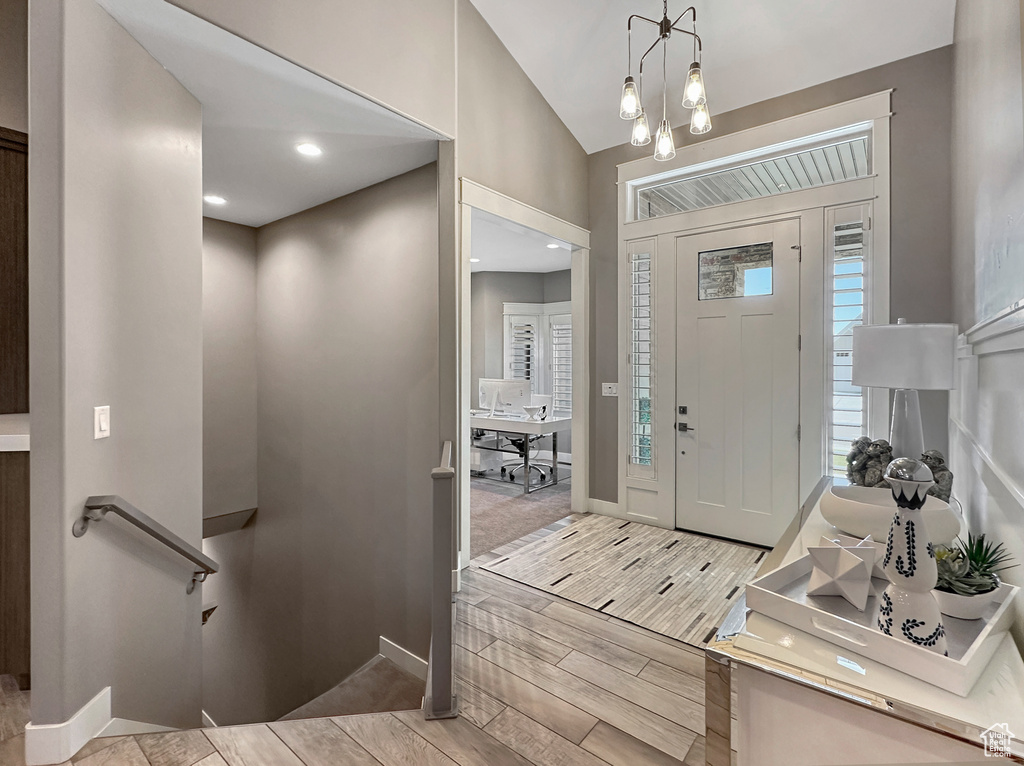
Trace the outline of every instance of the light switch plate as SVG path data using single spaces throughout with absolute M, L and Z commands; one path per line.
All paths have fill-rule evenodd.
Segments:
M 101 439 L 110 437 L 110 406 L 104 406 L 94 407 L 94 439 Z
M 602 383 L 602 396 L 610 396 L 612 397 L 617 396 L 617 383 Z

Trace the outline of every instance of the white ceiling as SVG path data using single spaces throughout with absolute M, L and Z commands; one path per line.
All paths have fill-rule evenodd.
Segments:
M 100 4 L 203 104 L 203 194 L 216 194 L 228 200 L 222 207 L 204 203 L 204 215 L 251 226 L 260 226 L 427 164 L 436 159 L 437 135 L 423 127 L 161 0 L 99 0 Z M 300 142 L 313 142 L 324 150 L 318 158 L 303 157 L 293 149 Z
M 669 15 L 673 19 L 692 3 L 697 9 L 697 31 L 704 45 L 702 63 L 712 119 L 718 114 L 952 43 L 955 0 L 670 0 Z M 627 64 L 626 20 L 633 12 L 659 21 L 662 16 L 662 0 L 471 0 L 585 150 L 591 153 L 629 141 L 631 125 L 618 118 L 618 102 Z M 676 33 L 669 41 L 669 117 L 674 127 L 689 122 L 689 111 L 680 106 L 682 81 L 692 58 L 692 37 Z M 655 130 L 661 113 L 661 48 L 645 62 L 645 104 Z M 634 63 L 656 38 L 656 28 L 636 21 L 633 28 Z
M 470 265 L 473 272 L 517 272 L 544 273 L 569 269 L 571 265 L 571 252 L 569 244 L 518 224 L 474 208 L 472 213 L 471 228 L 472 237 L 470 258 L 480 260 Z M 558 244 L 557 248 L 549 248 L 548 244 Z

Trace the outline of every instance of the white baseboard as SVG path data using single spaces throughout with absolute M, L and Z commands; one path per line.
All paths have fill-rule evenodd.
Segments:
M 428 665 L 427 661 L 417 656 L 400 646 L 380 635 L 379 640 L 379 653 L 387 659 L 394 663 L 404 670 L 425 681 L 426 681 Z
M 616 517 L 620 517 L 619 507 L 618 503 L 590 498 L 588 501 L 588 508 L 589 512 L 601 515 Z
M 218 726 L 208 714 L 204 709 L 202 712 L 202 720 L 204 728 L 217 728 Z
M 140 734 L 162 733 L 179 730 L 172 727 L 168 727 L 160 725 L 120 718 L 113 718 L 110 723 L 106 726 L 98 736 L 106 737 L 115 736 L 128 736 Z
M 25 728 L 25 754 L 27 766 L 43 766 L 49 764 L 58 764 L 67 761 L 92 739 L 100 735 L 111 723 L 111 687 L 106 687 L 71 717 L 68 721 L 58 724 L 37 725 L 30 723 Z

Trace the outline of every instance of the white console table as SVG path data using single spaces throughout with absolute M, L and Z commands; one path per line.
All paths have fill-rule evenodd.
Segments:
M 851 766 L 855 764 L 998 763 L 1002 761 L 985 757 L 982 736 L 990 727 L 1004 724 L 1015 735 L 1011 742 L 1012 753 L 1024 763 L 1024 663 L 1011 635 L 1007 634 L 994 657 L 968 697 L 959 696 L 759 614 L 748 612 L 741 600 L 706 649 L 707 766 L 730 766 L 731 749 L 737 750 L 738 766 Z M 836 530 L 823 519 L 815 503 L 782 557 L 774 556 L 773 568 L 797 559 L 823 535 L 833 536 Z M 731 689 L 736 692 L 737 718 L 731 723 Z

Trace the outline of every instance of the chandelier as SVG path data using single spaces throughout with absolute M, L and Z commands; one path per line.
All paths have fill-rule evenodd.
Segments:
M 628 44 L 628 63 L 627 76 L 623 85 L 619 116 L 623 119 L 634 121 L 631 142 L 635 147 L 649 144 L 652 139 L 649 119 L 641 101 L 641 89 L 632 76 L 631 32 L 633 20 L 639 20 L 658 27 L 658 37 L 642 56 L 639 63 L 639 78 L 642 86 L 645 60 L 661 42 L 663 57 L 663 110 L 662 119 L 656 135 L 654 160 L 664 161 L 672 159 L 676 154 L 671 126 L 667 118 L 667 42 L 674 30 L 689 35 L 693 38 L 693 62 L 689 69 L 682 101 L 683 106 L 691 110 L 690 133 L 702 134 L 711 130 L 711 122 L 701 70 L 701 41 L 696 32 L 696 9 L 691 6 L 672 22 L 668 16 L 668 0 L 664 0 L 663 18 L 660 22 L 635 14 L 630 16 L 627 24 Z M 688 14 L 692 14 L 693 31 L 675 26 Z

